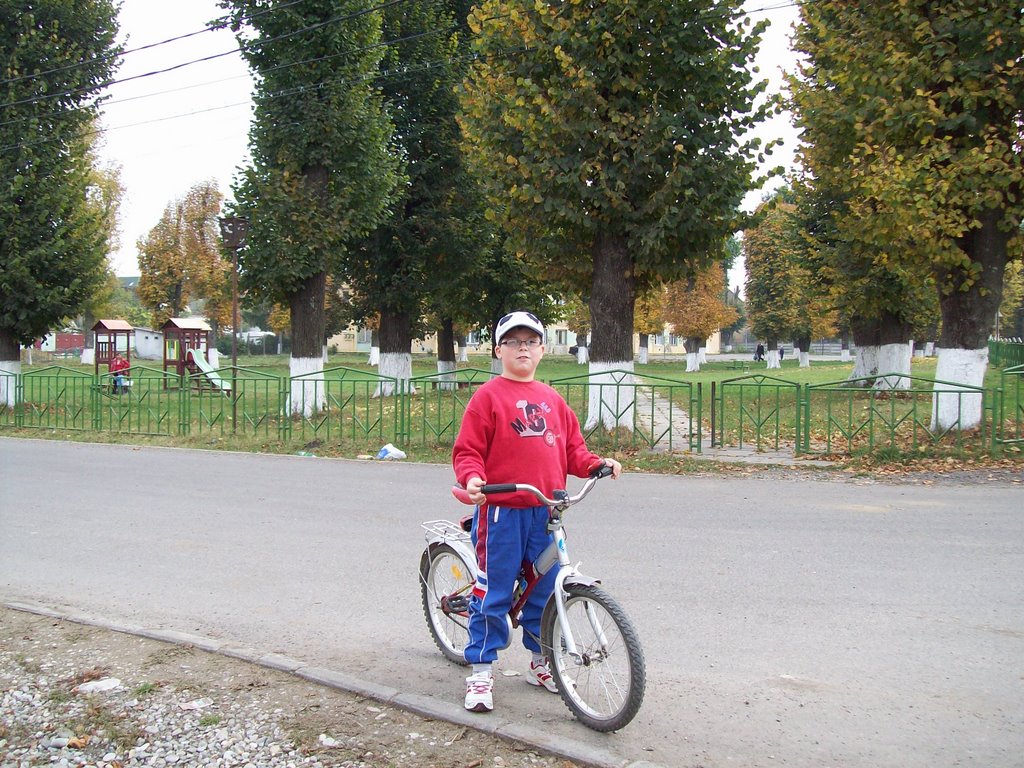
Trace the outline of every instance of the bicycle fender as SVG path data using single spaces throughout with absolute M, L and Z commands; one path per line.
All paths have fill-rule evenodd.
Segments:
M 600 585 L 600 579 L 590 577 L 577 572 L 567 573 L 562 583 L 564 589 L 565 585 L 592 586 Z

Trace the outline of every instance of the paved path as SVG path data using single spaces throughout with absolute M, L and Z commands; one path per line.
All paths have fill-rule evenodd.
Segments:
M 928 768 L 947 765 L 1018 768 L 1024 749 L 1024 618 L 1024 519 L 1019 486 L 913 487 L 820 482 L 776 475 L 771 478 L 665 477 L 628 474 L 617 482 L 605 481 L 569 523 L 571 553 L 625 605 L 641 633 L 649 677 L 648 695 L 635 723 L 616 735 L 595 734 L 575 723 L 557 698 L 527 686 L 519 676 L 499 676 L 498 711 L 484 725 L 528 737 L 527 729 L 557 744 L 576 744 L 604 756 L 596 765 L 633 765 L 645 760 L 668 766 Z M 403 699 L 457 714 L 463 671 L 443 660 L 430 641 L 421 615 L 416 569 L 423 539 L 417 522 L 460 512 L 443 490 L 452 479 L 448 467 L 0 439 L 0 601 L 25 601 L 260 652 L 269 659 L 296 659 L 322 675 L 398 691 Z M 519 646 L 503 655 L 498 672 L 519 672 L 528 658 Z

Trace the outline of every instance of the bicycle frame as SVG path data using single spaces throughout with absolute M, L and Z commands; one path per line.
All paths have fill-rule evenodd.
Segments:
M 584 659 L 579 652 L 568 620 L 565 603 L 567 582 L 585 585 L 600 584 L 599 580 L 584 576 L 569 558 L 561 513 L 570 506 L 582 500 L 590 491 L 598 478 L 592 476 L 578 493 L 570 497 L 566 492 L 556 492 L 557 499 L 549 499 L 533 486 L 525 485 L 489 486 L 490 493 L 517 489 L 531 491 L 549 507 L 548 531 L 553 535 L 552 543 L 531 563 L 524 562 L 521 575 L 525 580 L 516 591 L 508 615 L 513 628 L 520 626 L 519 617 L 526 602 L 536 585 L 553 567 L 558 566 L 553 593 L 557 615 L 568 654 L 579 663 Z M 422 523 L 428 544 L 446 543 L 458 551 L 471 569 L 474 580 L 477 574 L 476 556 L 469 533 L 459 526 L 447 520 L 435 520 Z M 603 649 L 607 650 L 607 639 L 589 607 L 586 614 L 595 633 L 599 637 Z M 470 503 L 463 489 L 453 489 L 454 496 L 464 503 Z M 469 615 L 460 610 L 457 615 Z

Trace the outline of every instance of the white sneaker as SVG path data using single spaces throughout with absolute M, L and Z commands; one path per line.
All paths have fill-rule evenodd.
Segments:
M 553 693 L 558 693 L 558 688 L 551 674 L 546 662 L 538 663 L 531 661 L 526 680 L 529 684 L 536 686 L 540 686 Z
M 493 685 L 493 675 L 488 672 L 479 672 L 466 678 L 466 684 L 465 706 L 466 710 L 477 712 L 489 712 L 493 710 L 493 699 L 492 695 Z

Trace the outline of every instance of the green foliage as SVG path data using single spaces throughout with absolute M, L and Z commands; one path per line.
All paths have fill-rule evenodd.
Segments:
M 45 334 L 65 317 L 77 315 L 105 276 L 107 251 L 114 234 L 90 147 L 99 87 L 112 76 L 115 65 L 116 9 L 110 0 L 82 0 L 74 3 L 43 0 L 29 5 L 6 3 L 0 8 L 0 62 L 3 80 L 0 88 L 3 116 L 0 132 L 0 176 L 4 181 L 0 203 L 0 358 L 17 353 L 17 343 L 27 343 Z
M 603 342 L 609 331 L 600 324 L 624 325 L 626 347 L 632 330 L 633 280 L 637 289 L 680 276 L 720 254 L 720 242 L 738 227 L 738 205 L 751 184 L 759 142 L 738 138 L 772 112 L 771 104 L 755 105 L 764 83 L 753 83 L 750 62 L 764 27 L 736 17 L 741 4 L 733 1 L 704 5 L 616 0 L 598 3 L 523 4 L 486 0 L 470 16 L 477 56 L 462 89 L 462 124 L 469 160 L 483 178 L 489 202 L 488 216 L 504 227 L 513 249 L 572 291 L 588 294 L 594 316 L 596 341 Z M 601 294 L 593 260 L 607 248 L 627 255 L 627 273 L 613 275 L 625 302 Z M 623 359 L 632 349 L 622 349 L 609 359 Z M 623 302 L 630 316 L 615 316 Z
M 383 10 L 382 42 L 387 46 L 380 64 L 380 89 L 395 125 L 394 154 L 403 159 L 408 183 L 403 185 L 389 215 L 373 233 L 358 243 L 347 255 L 341 272 L 354 291 L 351 321 L 363 323 L 376 314 L 381 317 L 382 351 L 407 351 L 411 336 L 424 333 L 423 318 L 428 312 L 436 324 L 446 319 L 469 323 L 482 321 L 477 280 L 493 231 L 484 221 L 480 196 L 464 171 L 455 116 L 458 106 L 453 88 L 463 75 L 467 44 L 464 10 L 451 0 L 423 0 L 389 7 Z M 408 317 L 407 331 L 396 338 L 387 332 L 395 317 Z
M 747 313 L 755 336 L 771 341 L 786 337 L 797 323 L 797 294 L 794 288 L 796 260 L 791 224 L 794 208 L 792 204 L 776 198 L 763 203 L 758 210 L 757 224 L 745 230 L 743 243 L 747 280 L 745 291 Z
M 794 101 L 809 142 L 803 157 L 822 189 L 844 204 L 835 220 L 836 234 L 850 246 L 850 253 L 899 285 L 929 272 L 936 277 L 943 310 L 943 347 L 982 347 L 998 300 L 1004 263 L 1022 252 L 1019 224 L 1024 213 L 1024 162 L 1020 150 L 1024 76 L 1020 53 L 1024 48 L 1024 32 L 1019 5 L 955 0 L 854 4 L 831 0 L 804 4 L 795 46 L 808 57 L 793 85 Z
M 250 132 L 251 163 L 235 186 L 236 211 L 251 218 L 246 248 L 240 253 L 243 286 L 257 298 L 288 304 L 315 275 L 336 271 L 350 243 L 371 231 L 381 221 L 399 183 L 398 159 L 391 151 L 392 126 L 373 81 L 381 56 L 381 14 L 354 0 L 307 0 L 301 4 L 267 3 L 257 0 L 223 0 L 220 6 L 229 10 L 245 58 L 257 76 L 254 119 Z

